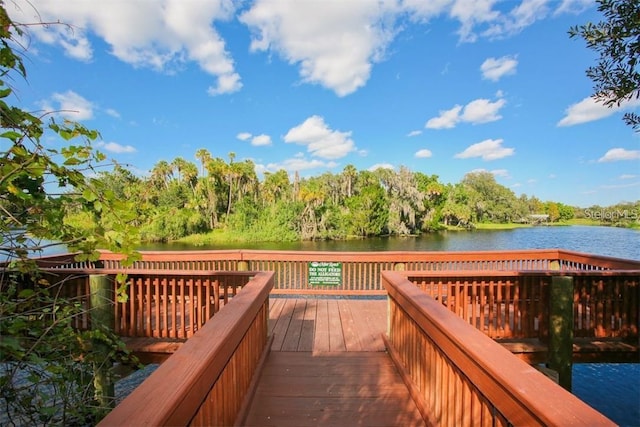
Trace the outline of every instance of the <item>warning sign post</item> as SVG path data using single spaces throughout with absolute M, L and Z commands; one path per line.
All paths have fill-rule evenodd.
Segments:
M 342 284 L 342 262 L 308 262 L 308 280 L 310 285 L 334 285 L 338 286 Z

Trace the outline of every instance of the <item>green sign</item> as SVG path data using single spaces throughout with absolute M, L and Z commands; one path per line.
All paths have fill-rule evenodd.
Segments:
M 310 285 L 336 285 L 338 286 L 342 284 L 342 262 L 308 262 L 308 280 Z

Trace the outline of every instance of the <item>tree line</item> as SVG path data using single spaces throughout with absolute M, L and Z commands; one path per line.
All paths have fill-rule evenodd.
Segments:
M 140 230 L 142 239 L 148 241 L 171 241 L 190 235 L 222 230 L 239 234 L 248 239 L 277 241 L 288 240 L 337 239 L 386 235 L 414 235 L 453 226 L 472 228 L 479 223 L 508 223 L 529 222 L 531 214 L 547 214 L 549 222 L 566 221 L 575 217 L 575 208 L 559 202 L 542 201 L 533 196 L 517 195 L 510 189 L 496 182 L 494 175 L 484 171 L 467 173 L 459 183 L 447 184 L 440 182 L 438 176 L 415 172 L 403 167 L 397 169 L 358 170 L 352 165 L 346 165 L 340 173 L 326 172 L 318 176 L 301 178 L 296 172 L 292 177 L 287 171 L 265 172 L 261 181 L 251 160 L 235 161 L 235 153 L 230 153 L 227 160 L 212 156 L 208 150 L 200 149 L 195 154 L 199 164 L 178 157 L 171 161 L 158 161 L 147 177 L 137 176 L 120 164 L 110 171 L 100 172 L 97 179 L 105 190 L 112 192 L 117 199 L 136 202 L 136 225 Z

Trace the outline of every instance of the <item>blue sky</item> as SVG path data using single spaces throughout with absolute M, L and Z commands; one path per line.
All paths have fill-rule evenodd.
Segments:
M 19 104 L 31 110 L 76 120 L 101 133 L 98 149 L 144 176 L 159 161 L 180 157 L 198 164 L 195 154 L 201 147 L 226 160 L 233 151 L 237 160 L 252 159 L 259 173 L 281 169 L 304 176 L 338 173 L 350 163 L 360 170 L 402 166 L 438 177 L 442 183 L 458 183 L 468 171 L 487 170 L 514 192 L 578 206 L 605 205 L 640 199 L 640 137 L 620 119 L 625 111 L 638 111 L 638 102 L 609 110 L 591 100 L 592 83 L 584 73 L 598 58 L 581 39 L 568 39 L 569 27 L 601 19 L 591 1 L 399 0 L 115 0 L 96 2 L 91 0 L 5 1 L 10 16 L 17 22 L 62 22 L 70 25 L 31 26 L 23 42 L 27 47 L 28 83 L 15 82 Z

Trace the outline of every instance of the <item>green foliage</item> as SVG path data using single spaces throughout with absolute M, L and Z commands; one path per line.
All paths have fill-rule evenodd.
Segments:
M 570 38 L 581 37 L 586 41 L 587 47 L 597 52 L 600 56 L 597 65 L 589 67 L 585 73 L 594 83 L 595 98 L 609 107 L 618 106 L 624 101 L 640 98 L 640 70 L 638 61 L 640 54 L 640 17 L 638 0 L 597 0 L 599 12 L 603 14 L 604 20 L 598 23 L 588 23 L 584 25 L 572 27 L 569 31 Z M 640 132 L 640 115 L 630 112 L 624 115 L 625 122 L 636 130 Z
M 528 223 L 530 215 L 551 212 L 553 221 L 567 221 L 573 217 L 574 208 L 555 202 L 543 202 L 534 197 L 516 196 L 513 191 L 496 182 L 494 175 L 488 172 L 469 173 L 460 183 L 445 185 L 435 176 L 400 168 L 396 170 L 359 171 L 349 164 L 338 174 L 325 173 L 319 176 L 301 179 L 296 175 L 292 180 L 285 170 L 265 174 L 263 181 L 258 182 L 253 162 L 227 162 L 220 158 L 212 158 L 206 150 L 200 149 L 195 155 L 203 162 L 200 175 L 196 166 L 183 160 L 157 163 L 149 178 L 137 178 L 117 168 L 110 172 L 101 173 L 99 178 L 107 190 L 113 191 L 120 199 L 136 201 L 134 210 L 144 240 L 153 241 L 181 240 L 188 236 L 198 235 L 200 239 L 225 239 L 238 242 L 311 240 L 316 239 L 339 239 L 386 235 L 414 235 L 453 226 L 472 229 L 481 224 Z
M 106 187 L 103 181 L 93 178 L 97 166 L 104 164 L 105 156 L 92 149 L 91 142 L 98 138 L 98 133 L 78 123 L 56 121 L 54 117 L 38 117 L 13 104 L 13 89 L 7 84 L 17 77 L 26 78 L 21 54 L 13 50 L 11 40 L 14 34 L 21 35 L 21 29 L 11 22 L 0 1 L 0 244 L 0 254 L 4 257 L 0 272 L 0 384 L 1 424 L 34 425 L 82 425 L 94 423 L 104 409 L 97 406 L 92 381 L 94 363 L 104 363 L 122 359 L 129 360 L 123 345 L 108 331 L 81 332 L 72 323 L 85 309 L 80 302 L 63 296 L 64 280 L 58 276 L 45 276 L 29 258 L 52 246 L 64 246 L 71 252 L 79 251 L 78 260 L 97 259 L 97 249 L 109 249 L 126 255 L 125 264 L 136 259 L 135 248 L 139 241 L 134 223 L 139 219 L 131 199 L 121 198 Z M 103 342 L 112 351 L 106 356 L 95 354 L 91 343 Z M 46 137 L 48 142 L 46 148 L 41 141 Z
M 0 417 L 0 422 L 16 425 L 84 425 L 96 422 L 104 409 L 96 402 L 93 386 L 93 366 L 104 362 L 104 355 L 92 352 L 97 342 L 109 349 L 109 360 L 128 364 L 134 363 L 128 352 L 117 336 L 107 330 L 78 331 L 74 326 L 74 319 L 81 317 L 85 309 L 79 300 L 60 298 L 66 281 L 51 283 L 46 276 L 38 276 L 32 271 L 30 275 L 5 273 L 0 300 L 3 314 L 0 318 L 0 328 L 2 335 L 0 342 L 0 400 L 5 418 Z
M 466 175 L 463 179 L 462 184 L 466 189 L 469 199 L 469 203 L 472 210 L 472 221 L 477 222 L 490 222 L 505 223 L 521 218 L 514 218 L 515 211 L 513 209 L 516 204 L 516 196 L 512 191 L 501 185 L 496 182 L 494 175 L 488 172 L 474 172 Z
M 348 215 L 345 215 L 347 219 L 347 231 L 348 235 L 362 237 L 377 236 L 382 234 L 388 221 L 388 212 L 387 203 L 384 194 L 384 190 L 379 186 L 370 184 L 359 188 L 357 194 L 347 199 L 346 203 Z
M 260 211 L 260 216 L 254 229 L 255 241 L 294 241 L 300 239 L 296 229 L 296 220 L 301 210 L 302 206 L 298 203 L 281 201 L 270 206 L 266 209 Z

